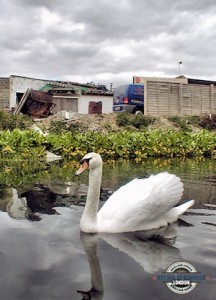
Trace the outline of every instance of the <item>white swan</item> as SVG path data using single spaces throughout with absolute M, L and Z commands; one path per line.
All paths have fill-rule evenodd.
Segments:
M 76 174 L 77 175 L 81 174 L 86 169 L 90 169 L 89 178 L 89 184 L 86 203 L 80 223 L 81 231 L 89 233 L 103 232 L 108 233 L 130 232 L 158 228 L 177 221 L 178 217 L 194 204 L 194 200 L 191 200 L 179 206 L 174 207 L 181 198 L 183 191 L 183 184 L 177 176 L 165 172 L 153 175 L 145 179 L 134 179 L 114 192 L 105 203 L 103 207 L 98 211 L 99 200 L 102 175 L 102 157 L 98 154 L 93 152 L 85 155 L 80 162 L 82 164 Z

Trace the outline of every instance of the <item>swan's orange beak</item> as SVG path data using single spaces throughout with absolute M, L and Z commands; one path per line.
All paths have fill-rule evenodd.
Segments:
M 87 168 L 88 170 L 88 166 L 89 167 L 87 162 L 84 160 L 79 169 L 75 174 L 75 175 L 79 175 L 85 171 Z

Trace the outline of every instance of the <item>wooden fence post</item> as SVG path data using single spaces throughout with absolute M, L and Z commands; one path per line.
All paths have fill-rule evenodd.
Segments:
M 182 93 L 183 95 L 182 89 L 183 85 L 181 82 L 179 85 L 179 109 L 180 107 L 179 115 L 183 115 L 183 96 Z
M 214 108 L 214 85 L 212 84 L 211 83 L 210 90 L 211 88 L 210 93 L 210 113 L 215 113 Z

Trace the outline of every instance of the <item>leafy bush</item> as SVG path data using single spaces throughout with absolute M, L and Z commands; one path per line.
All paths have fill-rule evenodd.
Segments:
M 60 134 L 67 131 L 76 132 L 81 131 L 82 127 L 77 124 L 73 124 L 75 123 L 68 124 L 67 122 L 59 121 L 51 121 L 50 126 L 49 132 L 51 133 Z
M 179 128 L 184 131 L 191 131 L 190 127 L 188 125 L 188 120 L 185 118 L 183 118 L 179 116 L 172 116 L 168 118 L 169 120 L 175 124 L 175 126 Z
M 187 117 L 188 124 L 197 125 L 195 126 L 200 126 L 201 118 L 201 116 L 187 116 L 186 119 Z
M 26 129 L 30 128 L 30 127 L 33 123 L 33 121 L 29 116 L 25 115 L 13 115 L 3 111 L 0 111 L 0 130 L 8 130 L 6 129 L 12 130 L 18 128 L 23 130 Z
M 126 127 L 129 126 L 134 126 L 134 127 L 139 129 L 145 127 L 146 127 L 151 124 L 154 123 L 155 119 L 155 117 L 150 116 L 146 116 L 142 114 L 132 114 L 123 112 L 118 114 L 117 117 L 116 121 L 117 125 Z
M 186 117 L 175 116 L 169 117 L 169 120 L 173 122 L 178 127 L 185 131 L 191 131 L 190 126 L 191 125 L 195 125 L 203 128 L 209 130 L 216 130 L 216 114 L 209 114 L 202 117 L 198 116 L 184 116 Z
M 122 126 L 131 125 L 131 119 L 132 115 L 128 113 L 124 112 L 117 114 L 116 122 L 118 126 Z
M 61 121 L 51 121 L 50 124 L 49 132 L 51 133 L 60 134 L 64 131 L 67 130 L 66 123 L 65 123 Z
M 155 119 L 154 117 L 149 116 L 145 116 L 142 114 L 137 114 L 132 116 L 134 117 L 131 120 L 131 125 L 132 125 L 137 128 L 147 127 L 149 125 L 153 123 L 154 123 Z

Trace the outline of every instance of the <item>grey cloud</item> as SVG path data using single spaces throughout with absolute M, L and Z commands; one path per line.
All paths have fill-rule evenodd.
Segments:
M 72 78 L 78 76 L 84 79 L 89 76 L 94 82 L 94 77 L 100 78 L 100 74 L 110 73 L 110 77 L 105 84 L 113 81 L 111 77 L 118 78 L 119 82 L 129 74 L 134 73 L 153 74 L 157 72 L 174 76 L 178 74 L 178 61 L 183 60 L 182 70 L 186 76 L 214 78 L 215 74 L 214 68 L 215 30 L 216 23 L 214 19 L 216 8 L 215 2 L 210 0 L 175 1 L 171 0 L 157 1 L 133 0 L 120 0 L 116 2 L 108 0 L 84 1 L 52 0 L 1 0 L 0 23 L 0 45 L 1 55 L 0 59 L 2 75 L 14 73 L 36 77 L 45 76 L 50 78 L 54 76 L 64 80 L 64 76 Z M 132 77 L 127 80 L 132 82 Z

